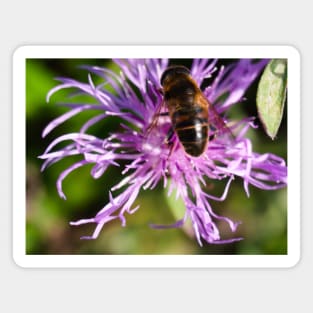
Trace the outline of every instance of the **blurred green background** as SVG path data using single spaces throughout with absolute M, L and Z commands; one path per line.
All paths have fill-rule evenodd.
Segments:
M 140 205 L 140 209 L 132 215 L 126 215 L 127 223 L 123 228 L 119 220 L 113 221 L 104 226 L 97 240 L 90 241 L 80 240 L 80 236 L 89 235 L 93 232 L 95 225 L 70 226 L 68 222 L 93 217 L 108 201 L 108 190 L 121 179 L 120 169 L 112 166 L 99 180 L 94 180 L 90 175 L 91 166 L 80 168 L 69 175 L 63 182 L 63 189 L 67 197 L 66 202 L 58 196 L 55 184 L 60 172 L 79 159 L 72 157 L 62 160 L 41 173 L 40 168 L 43 162 L 38 157 L 53 139 L 63 134 L 78 131 L 81 125 L 96 112 L 86 112 L 76 116 L 59 127 L 43 139 L 41 135 L 44 128 L 51 120 L 68 110 L 55 104 L 59 102 L 67 102 L 68 91 L 60 91 L 51 98 L 50 103 L 46 103 L 45 99 L 49 90 L 58 84 L 53 78 L 58 77 L 68 77 L 87 82 L 89 73 L 77 67 L 84 64 L 102 66 L 118 71 L 117 67 L 110 60 L 84 59 L 27 59 L 26 64 L 26 120 L 27 181 L 26 244 L 27 254 L 287 254 L 287 188 L 275 191 L 264 191 L 250 186 L 250 199 L 244 193 L 242 181 L 237 178 L 232 184 L 227 200 L 220 202 L 211 201 L 211 205 L 217 214 L 229 217 L 234 221 L 241 221 L 236 233 L 232 234 L 225 223 L 219 223 L 222 238 L 245 237 L 242 241 L 230 244 L 218 245 L 209 245 L 203 241 L 203 247 L 199 246 L 195 238 L 190 235 L 190 224 L 183 228 L 160 230 L 151 229 L 148 223 L 170 224 L 183 216 L 184 205 L 168 196 L 161 186 L 152 191 L 142 191 L 133 206 Z M 282 125 L 274 142 L 266 136 L 261 126 L 257 129 L 249 132 L 255 151 L 260 153 L 271 152 L 287 159 L 287 131 L 286 111 Z M 256 116 L 255 100 L 257 84 L 257 79 L 246 94 L 248 101 L 233 107 L 229 116 L 236 118 L 251 115 Z M 118 128 L 118 119 L 112 118 L 92 128 L 93 132 L 101 137 Z M 219 196 L 223 193 L 225 183 L 210 181 L 208 186 L 210 193 Z M 191 60 L 171 60 L 171 64 L 182 64 L 190 67 Z M 234 60 L 219 60 L 219 64 L 228 64 Z M 102 81 L 93 76 L 95 83 Z

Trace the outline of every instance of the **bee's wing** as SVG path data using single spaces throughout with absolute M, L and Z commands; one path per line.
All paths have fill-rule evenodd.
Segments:
M 210 102 L 208 102 L 209 118 L 209 124 L 210 128 L 209 133 L 210 138 L 222 138 L 230 141 L 230 142 L 234 141 L 235 137 L 227 123 L 222 116 L 221 116 Z
M 162 112 L 165 107 L 165 101 L 163 100 L 160 104 L 156 110 L 154 114 L 151 122 L 147 128 L 146 131 L 146 135 L 149 135 L 152 130 L 157 126 L 158 122 L 160 116 L 166 114 L 164 113 L 169 114 L 165 112 Z

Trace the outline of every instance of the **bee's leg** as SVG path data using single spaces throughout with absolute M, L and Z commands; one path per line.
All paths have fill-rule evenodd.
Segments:
M 169 150 L 168 159 L 169 159 L 172 153 L 175 149 L 177 146 L 177 141 L 175 141 L 173 140 L 174 134 L 174 129 L 171 127 L 166 137 L 165 141 L 168 146 L 169 146 Z
M 149 134 L 153 128 L 157 125 L 159 116 L 160 116 L 160 112 L 162 108 L 162 104 L 163 105 L 162 103 L 158 108 L 153 117 L 152 121 L 148 127 L 146 131 L 147 134 Z
M 158 88 L 157 91 L 162 95 L 164 95 L 164 92 L 162 88 Z
M 168 159 L 169 159 L 173 152 L 177 147 L 178 143 L 177 141 L 173 141 L 175 142 L 171 142 L 170 147 L 169 154 L 168 155 Z
M 215 127 L 211 126 L 210 127 L 210 131 L 208 132 L 212 134 L 209 134 L 209 141 L 211 141 L 215 139 L 217 135 L 217 129 Z
M 174 129 L 171 127 L 169 130 L 167 135 L 165 139 L 165 143 L 169 145 L 172 145 L 173 144 L 172 140 L 174 135 Z
M 149 134 L 153 128 L 157 125 L 159 117 L 162 116 L 168 116 L 169 113 L 167 112 L 162 112 L 161 114 L 162 107 L 164 106 L 164 102 L 162 102 L 157 109 L 157 110 L 154 115 L 152 121 L 146 130 L 146 133 Z
M 216 134 L 211 134 L 209 137 L 209 141 L 213 141 L 216 137 Z

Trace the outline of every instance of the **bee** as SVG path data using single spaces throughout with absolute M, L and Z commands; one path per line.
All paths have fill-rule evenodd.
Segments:
M 211 105 L 201 91 L 199 87 L 191 75 L 189 69 L 183 66 L 169 66 L 163 73 L 160 80 L 165 105 L 172 124 L 173 131 L 177 136 L 186 153 L 190 156 L 197 157 L 201 156 L 206 150 L 209 140 L 209 109 Z

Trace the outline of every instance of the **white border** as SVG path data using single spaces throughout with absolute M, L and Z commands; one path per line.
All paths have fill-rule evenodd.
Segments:
M 296 265 L 300 259 L 300 54 L 294 47 L 288 46 L 150 46 L 141 46 L 24 46 L 17 49 L 13 56 L 13 189 L 13 258 L 16 264 L 22 267 L 60 267 L 83 268 L 88 267 L 121 268 L 236 268 L 292 267 Z M 25 235 L 26 231 L 25 223 L 26 217 L 25 168 L 26 164 L 25 158 L 26 152 L 25 143 L 25 102 L 26 96 L 25 83 L 26 79 L 25 60 L 28 58 L 196 58 L 288 58 L 288 64 L 288 218 L 288 255 L 282 255 L 143 255 L 26 255 Z

